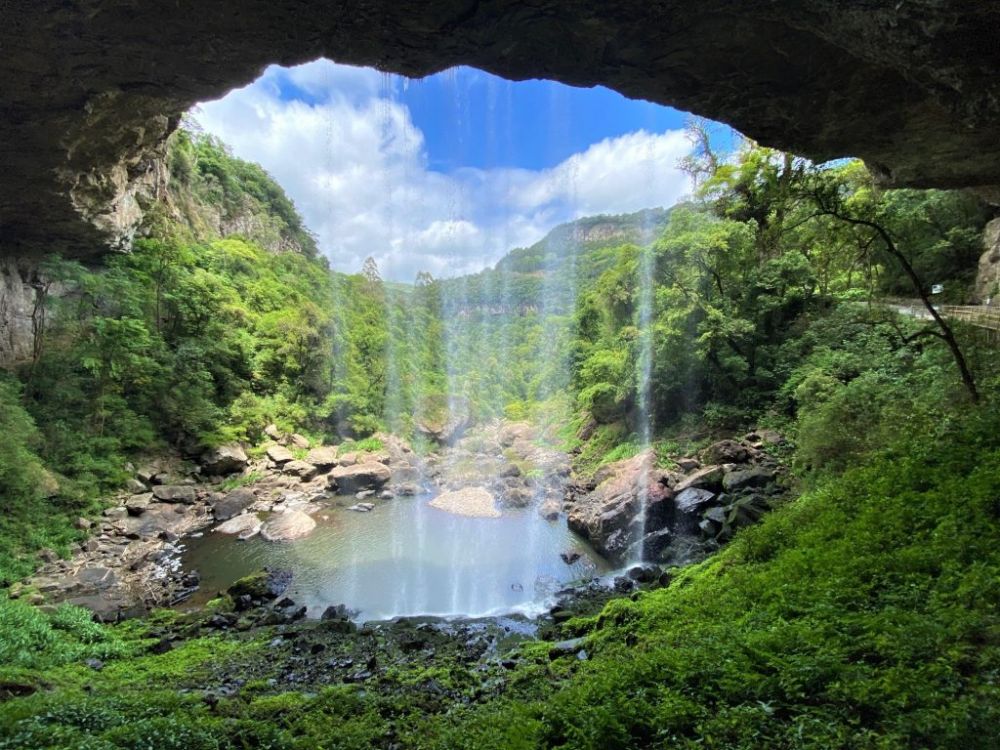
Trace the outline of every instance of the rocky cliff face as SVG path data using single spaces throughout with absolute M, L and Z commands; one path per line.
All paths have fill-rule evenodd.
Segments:
M 32 261 L 26 260 L 19 261 L 13 258 L 0 256 L 0 366 L 30 359 L 32 351 L 34 338 L 33 334 L 36 304 L 38 297 L 38 273 L 36 264 Z
M 256 0 L 125 4 L 101 0 L 5 4 L 0 35 L 0 75 L 6 84 L 0 97 L 0 161 L 6 169 L 0 189 L 0 247 L 8 255 L 60 251 L 83 256 L 127 244 L 141 205 L 139 184 L 150 178 L 151 161 L 179 115 L 197 101 L 216 97 L 253 79 L 269 63 L 293 64 L 321 57 L 419 76 L 457 64 L 470 64 L 512 79 L 544 77 L 576 85 L 604 84 L 630 96 L 673 105 L 728 122 L 760 141 L 820 159 L 860 155 L 890 184 L 995 187 L 1000 169 L 1000 91 L 995 34 L 1000 12 L 997 3 L 929 0 L 888 3 L 871 0 L 692 0 L 522 3 L 438 0 L 422 3 L 327 3 L 308 0 Z
M 975 299 L 982 303 L 989 299 L 1000 305 L 1000 219 L 995 219 L 988 223 L 984 231 L 984 252 L 980 258 L 978 268 L 975 289 Z

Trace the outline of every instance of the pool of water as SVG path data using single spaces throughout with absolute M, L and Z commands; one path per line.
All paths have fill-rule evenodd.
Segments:
M 202 603 L 240 578 L 264 567 L 290 569 L 295 575 L 289 597 L 308 607 L 309 617 L 318 617 L 328 605 L 344 604 L 358 612 L 357 621 L 374 620 L 406 615 L 458 615 L 477 616 L 521 611 L 529 614 L 539 611 L 551 594 L 564 585 L 608 572 L 608 566 L 584 541 L 568 530 L 564 520 L 544 521 L 533 508 L 503 512 L 501 518 L 475 518 L 456 515 L 428 506 L 429 496 L 378 501 L 373 512 L 361 513 L 345 509 L 353 499 L 341 498 L 313 516 L 318 525 L 310 536 L 293 542 L 268 542 L 258 537 L 245 541 L 207 531 L 203 537 L 186 539 L 182 559 L 186 569 L 198 569 L 202 578 L 198 597 L 186 605 Z M 580 558 L 570 565 L 563 562 L 561 552 L 577 552 Z

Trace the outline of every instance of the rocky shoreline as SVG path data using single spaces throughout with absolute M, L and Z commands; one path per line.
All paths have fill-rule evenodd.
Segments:
M 712 444 L 697 456 L 677 457 L 668 468 L 658 466 L 651 451 L 603 467 L 593 477 L 573 477 L 569 455 L 545 446 L 527 423 L 498 421 L 472 429 L 438 452 L 419 457 L 404 440 L 381 435 L 382 449 L 367 452 L 351 450 L 351 446 L 312 445 L 305 437 L 267 428 L 269 440 L 253 458 L 239 445 L 222 446 L 190 462 L 177 457 L 161 458 L 137 469 L 127 492 L 96 521 L 80 518 L 77 525 L 93 533 L 66 561 L 50 550 L 40 552 L 41 565 L 34 576 L 13 586 L 9 594 L 46 607 L 65 602 L 90 609 L 98 620 L 109 622 L 139 616 L 155 608 L 179 604 L 200 588 L 200 574 L 182 567 L 183 539 L 208 533 L 232 535 L 237 541 L 257 536 L 277 544 L 308 536 L 317 525 L 313 517 L 338 507 L 361 513 L 395 497 L 439 493 L 430 505 L 443 511 L 494 519 L 507 510 L 533 507 L 548 521 L 565 523 L 618 566 L 638 559 L 670 565 L 685 564 L 710 554 L 738 527 L 755 521 L 783 491 L 781 467 L 767 451 L 782 442 L 780 434 L 764 431 Z M 566 551 L 563 562 L 575 562 Z M 285 606 L 275 618 L 286 617 Z

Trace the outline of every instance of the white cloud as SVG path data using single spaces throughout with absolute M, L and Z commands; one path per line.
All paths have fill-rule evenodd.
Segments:
M 271 67 L 260 80 L 219 100 L 201 105 L 195 116 L 204 129 L 224 139 L 238 156 L 260 163 L 276 178 L 296 204 L 335 268 L 354 273 L 369 254 L 376 258 L 385 278 L 410 281 L 420 269 L 441 277 L 474 271 L 493 264 L 510 248 L 533 243 L 560 221 L 597 213 L 619 213 L 672 204 L 691 189 L 688 178 L 675 166 L 691 147 L 681 132 L 651 133 L 640 131 L 597 143 L 552 168 L 541 170 L 463 168 L 447 174 L 429 169 L 423 135 L 413 124 L 408 109 L 392 97 L 400 81 L 370 69 L 352 68 L 323 60 L 286 70 Z

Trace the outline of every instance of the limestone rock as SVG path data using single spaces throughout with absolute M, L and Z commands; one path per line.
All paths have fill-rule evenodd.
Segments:
M 329 475 L 329 480 L 331 487 L 336 487 L 338 492 L 346 494 L 368 489 L 379 489 L 391 479 L 391 473 L 388 467 L 381 463 L 373 462 L 336 467 Z
M 140 494 L 133 495 L 125 501 L 125 509 L 129 515 L 137 516 L 143 514 L 153 501 L 153 493 L 149 492 L 144 492 Z
M 317 467 L 310 463 L 300 460 L 293 460 L 284 464 L 282 468 L 283 472 L 297 477 L 303 481 L 310 481 L 317 473 Z
M 675 492 L 679 493 L 691 487 L 706 489 L 713 491 L 719 491 L 722 487 L 722 480 L 725 473 L 723 467 L 714 465 L 704 467 L 685 477 L 676 484 L 674 488 Z
M 310 449 L 304 460 L 322 471 L 328 470 L 337 464 L 337 453 L 336 448 L 329 446 L 320 446 Z
M 279 445 L 273 445 L 267 448 L 266 453 L 269 459 L 275 463 L 281 465 L 295 459 L 294 455 L 286 447 Z
M 221 497 L 213 499 L 212 504 L 213 513 L 217 521 L 225 521 L 237 516 L 254 504 L 257 499 L 253 492 L 245 488 L 237 488 Z
M 233 443 L 214 448 L 203 456 L 201 463 L 203 473 L 212 476 L 221 476 L 244 471 L 248 465 L 248 457 L 240 444 Z
M 470 487 L 463 489 L 442 493 L 433 499 L 429 504 L 435 508 L 459 515 L 489 518 L 498 518 L 502 515 L 497 508 L 492 494 L 483 487 Z
M 230 535 L 236 535 L 244 539 L 259 533 L 262 527 L 262 523 L 259 517 L 254 513 L 246 513 L 234 517 L 216 526 L 213 530 L 219 533 Z
M 154 497 L 162 502 L 192 504 L 197 500 L 197 494 L 195 488 L 191 486 L 181 485 L 158 485 L 153 488 L 153 493 Z
M 290 510 L 273 516 L 267 520 L 260 531 L 262 538 L 268 541 L 292 541 L 309 535 L 316 528 L 316 523 L 308 514 L 295 510 Z

